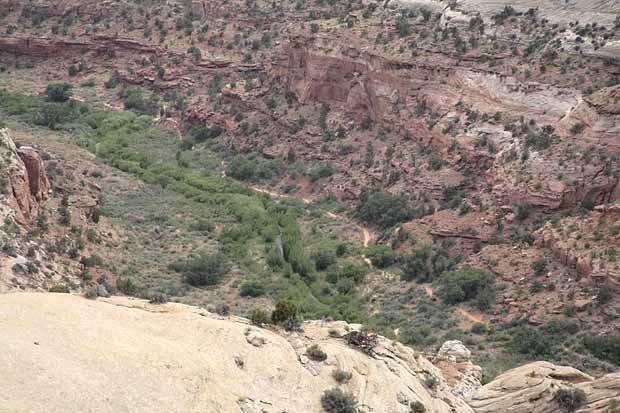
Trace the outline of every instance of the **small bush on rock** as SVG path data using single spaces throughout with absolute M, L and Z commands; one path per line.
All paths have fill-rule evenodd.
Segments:
M 53 286 L 47 290 L 52 293 L 69 293 L 70 291 L 68 287 L 66 285 L 62 284 L 58 284 Z
M 271 321 L 270 317 L 267 311 L 264 310 L 259 308 L 255 308 L 254 310 L 253 308 L 250 318 L 251 322 L 256 325 L 261 326 L 267 324 L 269 324 Z
M 164 304 L 168 302 L 168 299 L 166 295 L 162 293 L 155 293 L 150 296 L 149 303 L 154 304 Z
M 427 412 L 426 408 L 423 403 L 419 401 L 414 401 L 416 402 L 411 402 L 409 407 L 410 409 L 410 413 L 425 413 Z
M 318 361 L 325 361 L 327 358 L 327 354 L 323 351 L 322 351 L 318 345 L 314 344 L 306 349 L 306 354 L 311 360 Z
M 337 383 L 342 384 L 348 382 L 352 377 L 352 373 L 349 372 L 341 369 L 337 369 L 332 372 L 332 376 Z
M 572 413 L 579 409 L 586 401 L 586 395 L 584 391 L 580 389 L 560 389 L 553 395 L 553 400 L 557 402 L 561 410 L 570 413 Z
M 276 309 L 272 312 L 271 317 L 273 324 L 279 324 L 285 322 L 292 319 L 296 319 L 296 315 L 297 311 L 296 306 L 288 300 L 281 300 L 276 303 Z
M 340 388 L 334 388 L 324 392 L 321 398 L 321 404 L 325 412 L 330 413 L 357 413 L 357 402 L 353 396 L 345 393 Z

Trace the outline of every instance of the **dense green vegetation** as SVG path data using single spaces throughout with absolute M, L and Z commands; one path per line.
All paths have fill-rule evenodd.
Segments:
M 611 362 L 617 365 L 620 365 L 620 336 L 616 335 L 611 336 L 605 336 L 587 337 L 583 340 L 586 347 L 590 351 L 598 358 Z
M 413 246 L 411 253 L 404 255 L 400 258 L 401 264 L 403 271 L 403 279 L 410 281 L 414 280 L 418 282 L 428 282 L 432 281 L 445 271 L 451 271 L 461 258 L 458 256 L 451 256 L 447 245 L 443 245 L 439 247 L 428 245 Z
M 159 143 L 166 140 L 176 141 L 173 133 L 152 122 L 150 106 L 156 99 L 143 96 L 139 90 L 128 90 L 121 94 L 129 111 L 103 111 L 70 99 L 70 87 L 55 86 L 40 96 L 23 96 L 0 90 L 0 111 L 21 122 L 64 130 L 75 135 L 79 144 L 98 156 L 105 163 L 131 174 L 150 184 L 181 195 L 191 202 L 224 215 L 226 224 L 217 238 L 219 251 L 194 255 L 169 263 L 169 269 L 182 275 L 188 286 L 200 287 L 227 282 L 229 266 L 239 267 L 255 274 L 251 284 L 247 284 L 241 292 L 248 297 L 264 295 L 288 299 L 295 304 L 297 312 L 301 318 L 319 318 L 327 316 L 359 322 L 363 320 L 363 309 L 353 285 L 346 288 L 327 281 L 327 275 L 337 271 L 336 279 L 350 276 L 358 280 L 362 278 L 356 272 L 347 270 L 352 264 L 346 256 L 326 256 L 319 239 L 305 239 L 298 222 L 307 214 L 302 204 L 291 200 L 277 201 L 255 193 L 245 185 L 201 166 L 191 159 L 198 154 L 176 155 Z M 278 170 L 276 163 L 264 162 L 251 158 L 234 158 L 229 167 L 230 175 L 249 180 L 266 177 Z M 131 282 L 135 270 L 122 271 L 119 285 L 125 292 L 142 294 L 143 288 L 138 282 Z M 211 232 L 212 225 L 200 218 L 192 226 L 193 230 Z M 222 131 L 194 131 L 198 140 L 209 139 Z M 249 256 L 250 249 L 265 257 L 266 266 L 260 265 L 255 257 Z M 183 294 L 183 290 L 173 290 L 170 295 Z M 49 94 L 63 98 L 47 99 Z M 335 251 L 338 245 L 332 244 L 330 248 Z
M 359 202 L 355 212 L 357 218 L 363 221 L 375 224 L 386 228 L 397 224 L 403 222 L 426 215 L 430 212 L 430 207 L 424 203 L 414 205 L 409 197 L 402 195 L 395 195 L 385 192 L 379 188 L 365 188 L 361 194 Z
M 447 272 L 442 273 L 436 282 L 438 295 L 440 296 L 448 303 L 454 304 L 466 301 L 475 300 L 476 305 L 482 310 L 488 309 L 495 299 L 494 282 L 494 277 L 491 273 L 478 269 L 467 266 L 464 266 L 455 271 Z

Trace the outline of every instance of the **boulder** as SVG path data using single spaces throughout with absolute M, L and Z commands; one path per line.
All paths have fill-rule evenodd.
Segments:
M 584 405 L 578 408 L 577 412 L 601 412 L 610 406 L 611 401 L 620 396 L 620 373 L 615 373 L 606 375 L 600 378 L 596 379 L 572 367 L 559 366 L 543 361 L 538 361 L 510 370 L 502 374 L 486 385 L 478 389 L 469 396 L 467 400 L 471 407 L 478 413 L 493 413 L 500 412 L 523 413 L 549 413 L 561 411 L 559 405 L 552 399 L 558 390 L 564 388 L 572 388 L 584 391 L 586 398 Z

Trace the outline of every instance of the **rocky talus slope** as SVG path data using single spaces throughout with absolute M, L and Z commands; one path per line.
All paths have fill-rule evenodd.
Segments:
M 314 321 L 303 323 L 303 332 L 289 333 L 256 327 L 243 318 L 217 316 L 198 308 L 175 304 L 156 305 L 139 300 L 117 297 L 92 301 L 69 294 L 16 293 L 0 295 L 0 324 L 2 328 L 0 360 L 0 410 L 4 412 L 42 411 L 137 412 L 321 412 L 321 394 L 326 390 L 339 386 L 359 400 L 359 412 L 410 412 L 412 402 L 421 402 L 428 412 L 550 412 L 562 411 L 552 397 L 558 389 L 576 386 L 586 392 L 586 402 L 579 412 L 602 412 L 620 392 L 620 374 L 611 374 L 595 380 L 575 369 L 542 362 L 533 363 L 507 372 L 482 388 L 477 381 L 481 370 L 469 361 L 469 352 L 460 342 L 447 342 L 439 352 L 434 364 L 407 347 L 381 337 L 373 355 L 368 355 L 348 345 L 339 336 L 360 327 L 351 323 Z M 305 354 L 307 347 L 315 343 L 328 355 L 324 362 L 311 361 Z M 337 367 L 353 374 L 346 384 L 338 385 L 331 375 Z

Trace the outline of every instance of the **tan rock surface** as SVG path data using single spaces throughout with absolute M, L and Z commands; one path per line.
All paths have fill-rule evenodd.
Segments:
M 142 301 L 116 297 L 102 301 L 90 301 L 78 296 L 63 294 L 15 293 L 0 296 L 0 371 L 0 411 L 95 412 L 320 412 L 320 397 L 323 392 L 337 385 L 331 375 L 337 367 L 353 372 L 352 380 L 344 388 L 355 395 L 364 411 L 381 412 L 408 412 L 408 402 L 420 400 L 430 412 L 473 412 L 464 402 L 452 395 L 440 373 L 431 363 L 400 344 L 381 338 L 373 358 L 328 335 L 329 328 L 341 331 L 357 327 L 341 322 L 332 323 L 312 322 L 303 324 L 305 332 L 284 336 L 276 332 L 251 326 L 244 319 L 219 317 L 198 309 L 177 304 L 151 305 Z M 329 355 L 325 362 L 306 361 L 301 356 L 312 342 L 317 344 Z M 431 374 L 440 379 L 435 390 L 427 390 L 422 380 Z
M 548 413 L 561 411 L 557 403 L 552 400 L 556 391 L 562 388 L 578 388 L 583 390 L 587 396 L 584 405 L 576 412 L 601 412 L 609 406 L 610 401 L 620 396 L 620 374 L 616 373 L 606 375 L 600 378 L 596 379 L 571 367 L 558 366 L 548 362 L 538 361 L 510 370 L 499 376 L 491 382 L 475 391 L 468 400 L 476 412 L 483 413 L 509 412 L 514 413 Z

